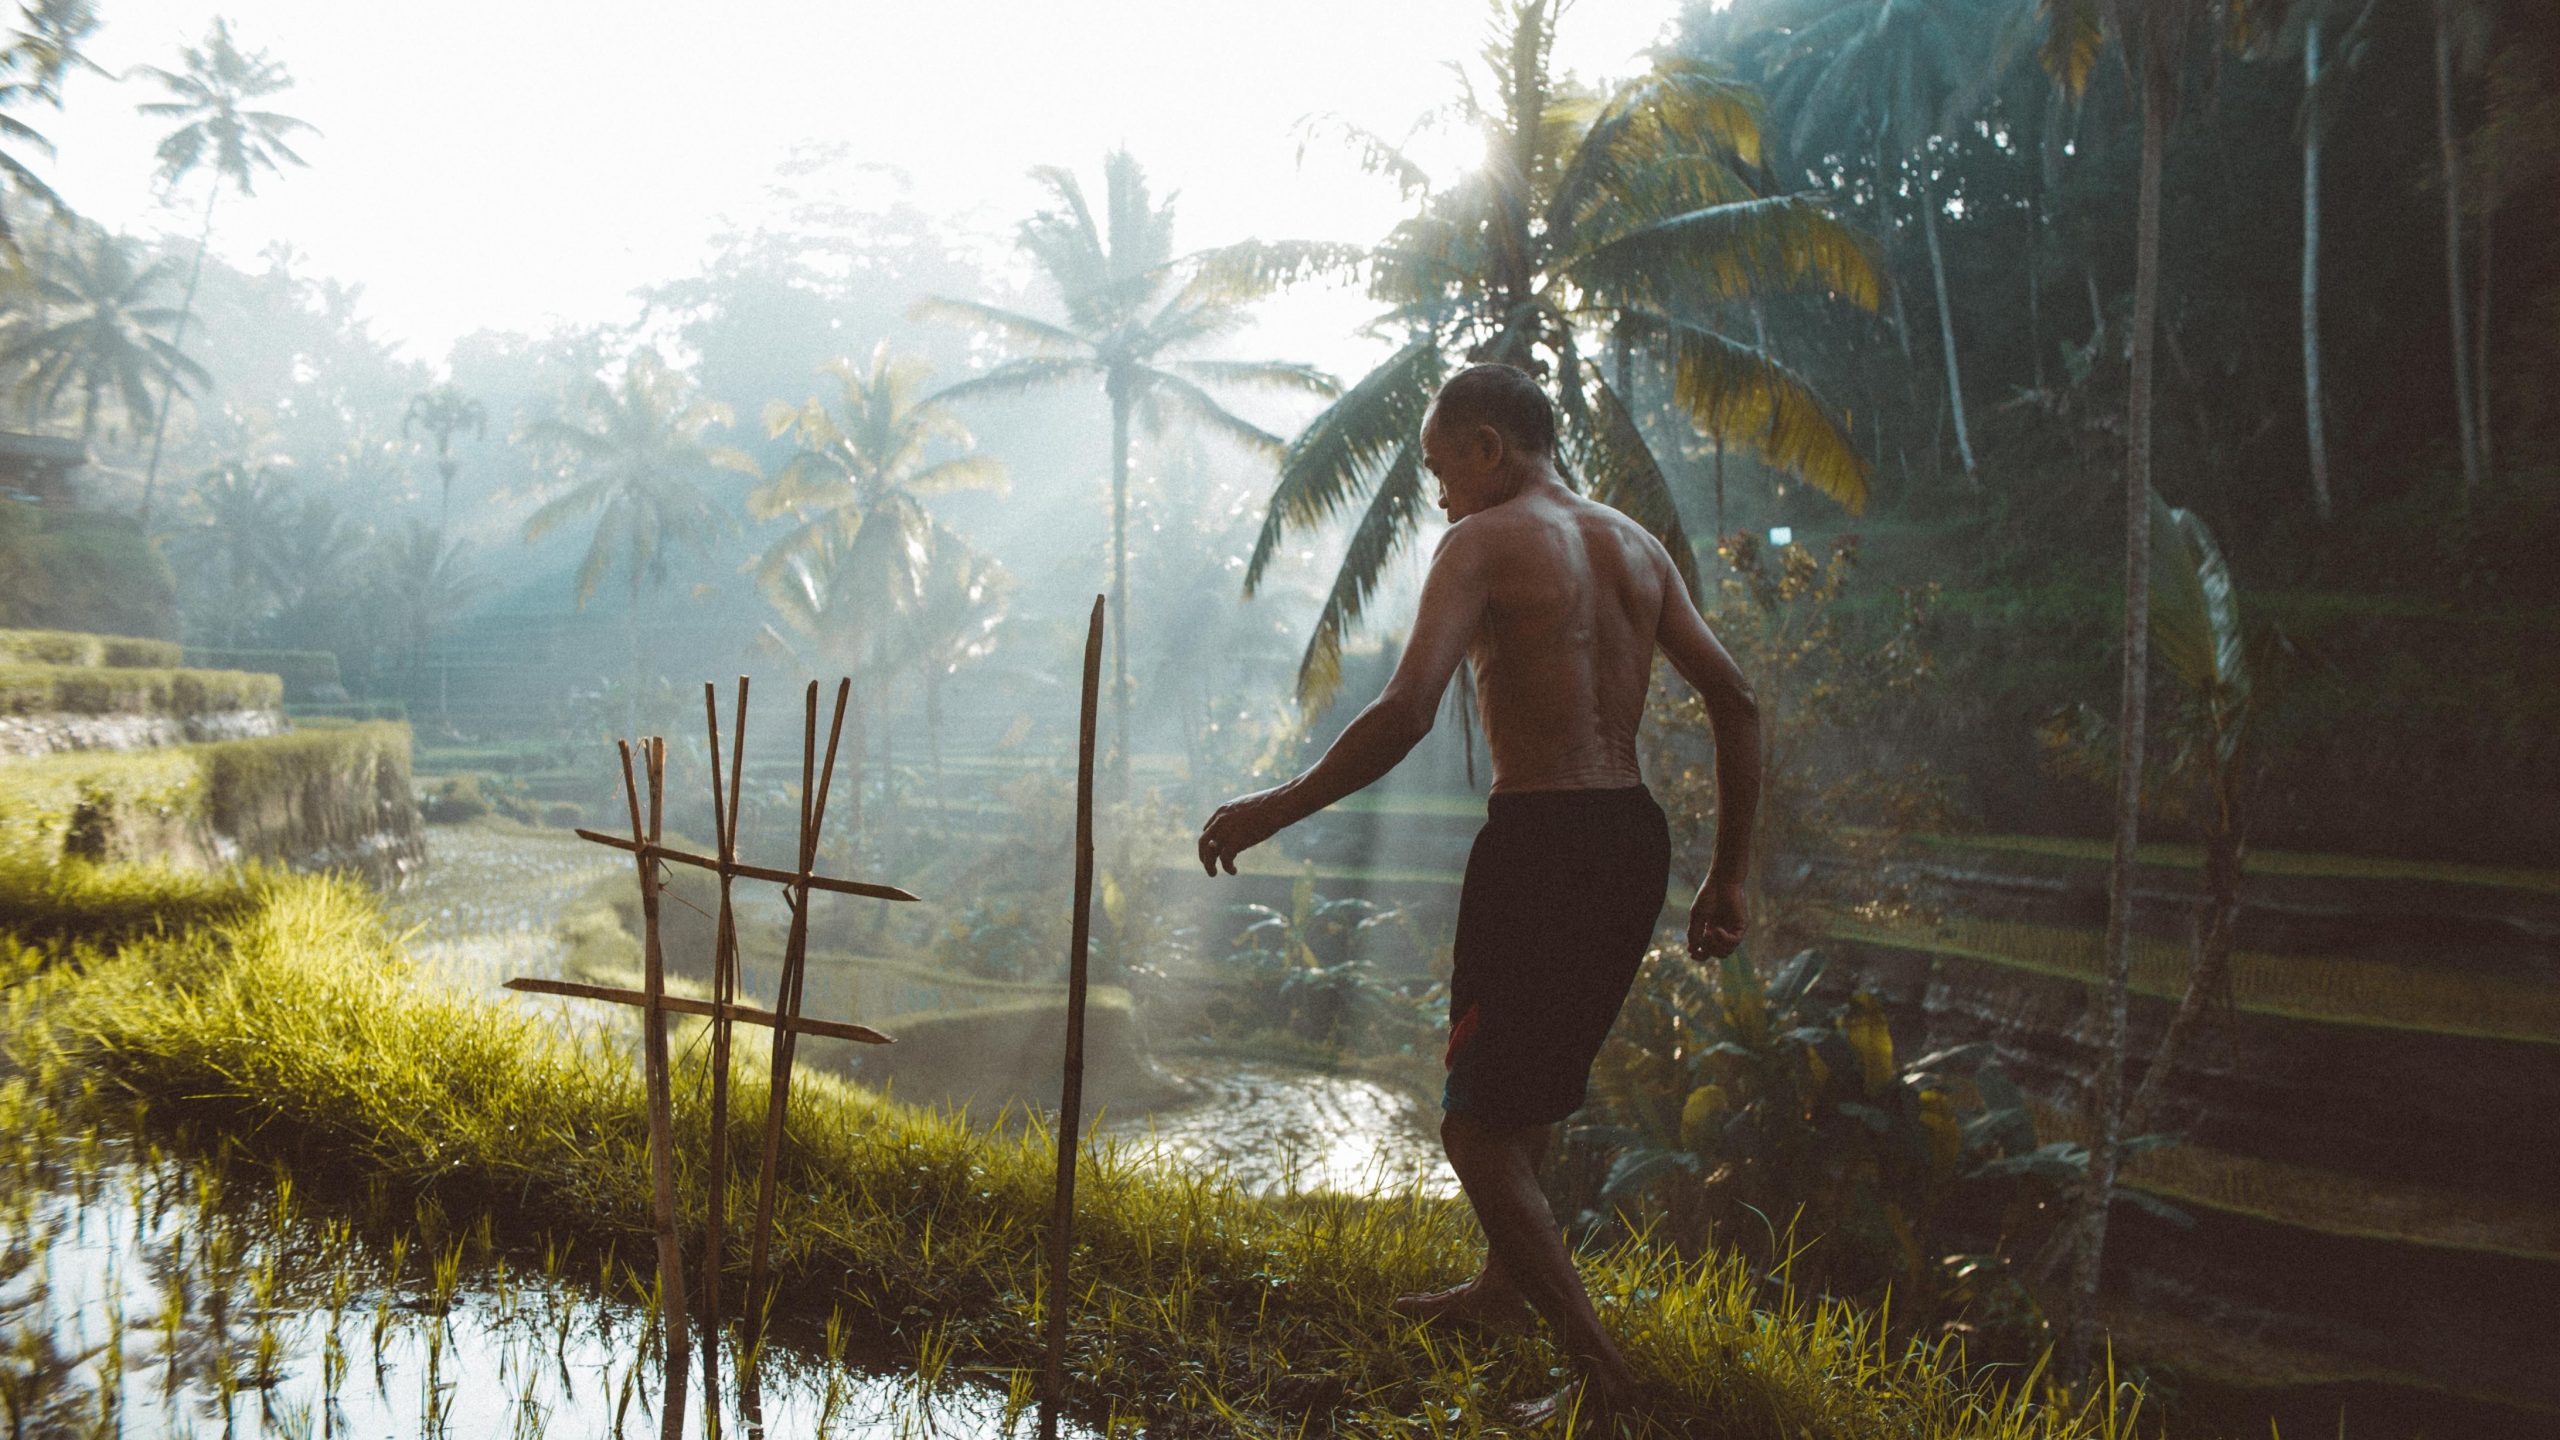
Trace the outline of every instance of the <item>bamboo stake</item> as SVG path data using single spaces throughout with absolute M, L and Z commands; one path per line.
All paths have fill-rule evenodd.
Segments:
M 747 1298 L 760 1328 L 765 1313 L 770 1233 L 784 1122 L 787 1109 L 805 971 L 807 934 L 818 843 L 850 691 L 850 678 L 839 681 L 823 769 L 814 776 L 818 683 L 810 681 L 805 698 L 803 776 L 798 870 L 785 889 L 793 912 L 775 1007 L 777 1025 L 752 1240 L 750 1286 Z
M 867 1026 L 851 1023 L 794 1015 L 784 1027 L 773 1011 L 740 1004 L 717 1006 L 713 1002 L 667 993 L 656 1002 L 656 1008 L 671 1013 L 725 1018 L 731 1022 L 865 1044 L 895 1044 L 894 1037 Z M 537 977 L 518 977 L 504 982 L 504 989 L 599 1001 L 646 1008 L 650 1003 L 644 991 Z
M 716 1429 L 727 1186 L 728 1082 L 739 978 L 733 892 L 737 815 L 749 681 L 745 674 L 738 677 L 730 766 L 724 789 L 715 684 L 706 680 L 704 687 L 715 835 L 720 862 L 718 915 L 714 957 L 709 1158 L 705 1247 L 703 1262 L 703 1364 L 706 1411 Z
M 1093 785 L 1100 665 L 1105 613 L 1103 597 L 1097 596 L 1091 612 L 1084 660 L 1078 752 L 1075 870 L 1068 1002 L 1058 1140 L 1057 1179 L 1050 1236 L 1045 1385 L 1041 1421 L 1043 1440 L 1055 1440 L 1064 1384 L 1064 1352 L 1070 1296 L 1069 1265 L 1073 1243 L 1073 1206 L 1082 1097 L 1084 1021 L 1087 989 L 1093 858 Z
M 572 831 L 580 838 L 626 852 L 641 851 L 653 859 L 717 872 L 723 868 L 717 857 L 696 854 L 648 842 L 639 842 L 582 828 Z M 921 898 L 900 888 L 818 875 L 805 876 L 805 883 L 815 889 L 831 893 L 902 902 L 914 902 Z M 726 868 L 732 876 L 794 886 L 804 883 L 804 877 L 794 872 L 737 861 Z
M 619 743 L 626 797 L 633 829 L 644 920 L 644 1063 L 657 1246 L 666 1348 L 661 1440 L 681 1440 L 689 1359 L 684 1281 L 675 1210 L 669 1050 L 663 999 L 664 979 L 655 866 L 641 844 L 655 841 L 660 835 L 664 781 L 663 744 L 653 738 L 642 740 L 650 789 L 645 839 L 629 741 Z

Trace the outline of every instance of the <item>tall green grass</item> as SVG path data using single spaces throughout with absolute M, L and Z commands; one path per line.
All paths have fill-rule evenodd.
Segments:
M 82 936 L 66 925 L 8 943 L 7 1058 L 63 1089 L 147 1100 L 151 1114 L 281 1159 L 306 1187 L 390 1185 L 511 1228 L 624 1245 L 645 1234 L 650 1205 L 641 1092 L 624 1021 L 597 1030 L 562 1024 L 560 1007 L 455 992 L 413 971 L 368 894 L 335 879 L 255 875 L 239 879 L 229 908 L 206 909 L 200 881 L 173 897 L 172 922 L 153 930 L 131 920 L 154 880 L 131 871 L 61 882 L 98 891 L 117 937 Z M 1080 1179 L 1071 1374 L 1091 1413 L 1179 1419 L 1182 1433 L 1486 1433 L 1502 1401 L 1552 1389 L 1558 1357 L 1537 1340 L 1441 1338 L 1393 1316 L 1389 1297 L 1470 1274 L 1478 1257 L 1470 1220 L 1456 1203 L 1425 1199 L 1251 1198 L 1214 1173 L 1154 1168 L 1102 1143 Z M 1018 1368 L 1035 1365 L 1053 1140 L 1037 1122 L 986 1131 L 810 1073 L 793 1089 L 776 1231 L 780 1310 L 809 1318 L 839 1307 L 857 1328 L 925 1360 Z M 1633 1241 L 1583 1259 L 1596 1302 L 1637 1368 L 1675 1398 L 1658 1419 L 1678 1433 L 1853 1440 L 2062 1440 L 2130 1434 L 2139 1395 L 2106 1387 L 2075 1408 L 2052 1403 L 2030 1382 L 1999 1389 L 1967 1377 L 1952 1346 L 1901 1346 L 1871 1314 L 1803 1299 L 1726 1257 L 1690 1263 Z M 682 1203 L 696 1220 L 705 1208 L 704 1049 L 688 1039 L 678 1079 Z M 731 1154 L 755 1154 L 762 1053 L 742 1046 Z M 0 918 L 63 900 L 26 899 L 27 877 L 0 877 Z M 725 1176 L 733 1216 L 747 1212 L 749 1172 Z

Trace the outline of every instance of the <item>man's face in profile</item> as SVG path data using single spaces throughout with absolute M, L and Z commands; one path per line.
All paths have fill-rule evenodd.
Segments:
M 1436 502 L 1450 521 L 1455 522 L 1507 498 L 1500 485 L 1505 448 L 1490 425 L 1459 427 L 1447 423 L 1436 400 L 1426 414 L 1421 434 L 1423 465 L 1438 482 Z

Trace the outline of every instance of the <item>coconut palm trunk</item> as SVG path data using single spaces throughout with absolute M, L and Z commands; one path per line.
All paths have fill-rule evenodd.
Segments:
M 1978 469 L 1970 442 L 1956 343 L 1952 332 L 1952 314 L 1936 217 L 1938 204 L 1924 177 L 1919 185 L 1924 233 L 1928 250 L 1940 324 L 1947 383 L 1959 456 L 1968 480 L 1976 480 Z
M 2094 1080 L 2092 1143 L 2076 1222 L 2071 1313 L 2061 1374 L 2075 1377 L 2087 1373 L 2094 1345 L 2108 1211 L 2122 1154 L 2132 930 L 2133 880 L 2145 756 L 2149 616 L 2151 436 L 2162 178 L 2168 113 L 2175 99 L 2175 77 L 2165 57 L 2145 56 L 2142 62 L 2142 152 L 2137 227 L 2137 260 L 2129 367 L 2125 492 L 2126 563 L 2115 834 L 2110 867 L 2105 966 Z
M 1109 380 L 1112 420 L 1112 623 L 1110 629 L 1114 675 L 1114 776 L 1120 799 L 1127 800 L 1131 785 L 1131 761 L 1129 727 L 1131 688 L 1127 664 L 1128 600 L 1127 501 L 1131 407 L 1133 402 L 1126 382 L 1116 373 Z
M 2461 160 L 2453 125 L 2452 5 L 2449 0 L 2434 0 L 2434 57 L 2436 88 L 2436 126 L 2442 169 L 2445 258 L 2461 461 L 2463 469 L 2462 507 L 2466 515 L 2482 478 L 2474 397 L 2465 285 L 2462 277 Z
M 2320 175 L 2323 119 L 2320 108 L 2322 29 L 2316 17 L 2308 23 L 2304 39 L 2303 200 L 2303 233 L 2301 271 L 2301 321 L 2307 454 L 2315 512 L 2324 525 L 2333 519 L 2333 500 L 2328 465 L 2320 365 L 2319 294 Z
M 215 207 L 221 190 L 218 183 L 208 194 L 196 255 L 192 264 L 179 315 L 173 330 L 172 350 L 182 352 L 210 238 Z M 139 526 L 148 532 L 155 494 L 157 469 L 161 459 L 167 419 L 173 404 L 177 381 L 174 373 L 168 380 L 154 423 L 152 442 L 146 467 L 145 485 L 138 515 Z

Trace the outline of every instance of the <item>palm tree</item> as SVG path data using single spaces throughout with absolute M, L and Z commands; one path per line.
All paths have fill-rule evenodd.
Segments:
M 475 439 L 484 438 L 487 419 L 485 407 L 448 382 L 413 396 L 401 422 L 404 439 L 414 426 L 422 427 L 435 437 L 437 471 L 441 482 L 437 530 L 440 535 L 446 528 L 449 520 L 450 489 L 458 468 L 449 451 L 453 437 L 467 429 Z
M 432 528 L 412 517 L 397 534 L 383 538 L 379 545 L 382 593 L 396 617 L 404 672 L 412 693 L 428 650 L 438 635 L 481 588 L 481 579 L 468 564 L 466 543 L 446 541 L 441 525 Z M 448 732 L 452 729 L 439 685 L 438 718 Z
M 749 495 L 749 512 L 757 521 L 789 516 L 794 525 L 749 563 L 760 587 L 786 621 L 817 640 L 836 669 L 870 678 L 858 703 L 855 791 L 858 795 L 863 712 L 887 712 L 887 697 L 878 691 L 905 658 L 897 655 L 930 579 L 934 526 L 919 497 L 958 490 L 1002 488 L 1005 471 L 992 458 L 972 452 L 969 430 L 939 398 L 923 394 L 930 367 L 919 358 L 894 356 L 884 340 L 863 365 L 841 358 L 822 369 L 838 383 L 835 409 L 816 396 L 797 406 L 771 401 L 764 417 L 769 438 L 791 438 L 797 446 L 776 479 Z
M 919 583 L 901 630 L 903 655 L 917 668 L 923 692 L 928 748 L 938 810 L 947 804 L 942 758 L 943 690 L 952 674 L 992 653 L 1013 579 L 992 557 L 975 550 L 950 529 L 935 524 L 928 532 Z
M 51 155 L 54 149 L 48 139 L 13 113 L 33 103 L 61 109 L 60 79 L 73 67 L 97 69 L 79 48 L 99 24 L 91 0 L 33 0 L 20 6 L 21 25 L 0 43 L 0 141 Z M 62 199 L 22 160 L 7 149 L 0 149 L 0 177 L 13 192 L 33 197 L 58 217 L 70 214 Z M 4 205 L 0 207 L 0 250 L 15 258 L 19 245 Z
M 234 42 L 227 19 L 216 17 L 203 45 L 184 49 L 180 72 L 144 65 L 135 72 L 158 82 L 171 98 L 137 106 L 140 113 L 182 122 L 161 140 L 157 152 L 161 182 L 173 187 L 208 165 L 214 178 L 207 189 L 199 242 L 180 309 L 173 343 L 182 347 L 210 238 L 216 202 L 226 183 L 249 197 L 259 171 L 281 173 L 283 164 L 307 164 L 288 144 L 288 138 L 317 129 L 296 117 L 249 107 L 292 86 L 283 66 L 260 51 L 242 51 Z M 168 411 L 165 404 L 156 420 L 146 472 L 141 518 L 147 526 Z
M 2461 501 L 2466 514 L 2484 476 L 2484 433 L 2476 414 L 2473 355 L 2469 339 L 2463 261 L 2461 178 L 2463 166 L 2453 120 L 2453 92 L 2458 59 L 2463 69 L 2477 69 L 2479 53 L 2485 49 L 2486 11 L 2469 0 L 2432 0 L 2436 135 L 2440 154 L 2445 243 L 2445 264 L 2463 482 Z
M 534 542 L 570 518 L 593 514 L 598 518 L 575 580 L 576 605 L 581 611 L 618 559 L 624 567 L 628 592 L 625 614 L 632 682 L 626 700 L 628 727 L 636 732 L 642 667 L 639 612 L 645 593 L 666 580 L 671 542 L 706 550 L 711 538 L 734 527 L 731 513 L 702 488 L 714 469 L 755 475 L 753 460 L 736 449 L 708 444 L 705 432 L 733 422 L 727 405 L 701 398 L 687 378 L 667 367 L 654 351 L 643 349 L 631 357 L 618 380 L 592 379 L 571 402 L 575 420 L 554 415 L 521 424 L 511 441 L 528 446 L 563 473 L 568 487 L 528 516 L 523 535 Z
M 2253 8 L 2237 0 L 2033 0 L 2044 25 L 2040 59 L 2067 94 L 2077 99 L 2111 35 L 2140 105 L 2142 146 L 2135 241 L 2136 261 L 2128 365 L 2124 517 L 2126 554 L 2114 844 L 2109 874 L 2109 907 L 2098 1060 L 2092 1102 L 2094 1135 L 2076 1222 L 2071 1313 L 2061 1353 L 2064 1376 L 2086 1374 L 2095 1340 L 2096 1305 L 2109 1207 L 2124 1150 L 2124 1074 L 2128 1035 L 2132 886 L 2145 757 L 2153 490 L 2151 484 L 2154 355 L 2158 298 L 2162 174 L 2168 135 L 2179 94 L 2179 67 L 2203 36 L 2248 45 Z
M 138 247 L 129 240 L 93 231 L 73 234 L 69 244 L 49 257 L 34 283 L 39 309 L 16 317 L 0 341 L 0 364 L 17 373 L 16 393 L 32 415 L 48 415 L 67 392 L 79 396 L 82 441 L 95 439 L 103 404 L 112 396 L 134 422 L 153 413 L 152 387 L 156 381 L 163 401 L 186 386 L 210 384 L 210 376 L 161 332 L 176 323 L 180 312 L 155 302 L 174 276 L 174 262 L 166 257 L 140 264 Z
M 1125 795 L 1130 761 L 1129 734 L 1127 494 L 1132 423 L 1158 432 L 1176 420 L 1198 424 L 1259 454 L 1278 455 L 1283 442 L 1223 407 L 1206 386 L 1251 386 L 1330 396 L 1336 388 L 1320 371 L 1302 364 L 1183 358 L 1186 353 L 1240 326 L 1248 303 L 1269 288 L 1254 264 L 1221 264 L 1216 257 L 1177 257 L 1173 250 L 1173 202 L 1153 199 L 1139 163 L 1124 150 L 1105 157 L 1105 216 L 1099 225 L 1074 174 L 1048 166 L 1032 172 L 1056 200 L 1021 226 L 1021 242 L 1059 292 L 1066 318 L 1059 324 L 990 305 L 936 297 L 918 311 L 991 331 L 1031 352 L 945 390 L 942 398 L 1012 393 L 1099 380 L 1112 410 L 1111 528 L 1114 773 Z
M 751 563 L 758 584 L 769 594 L 798 585 L 793 568 L 822 549 L 841 553 L 846 561 L 843 583 L 860 590 L 860 599 L 880 618 L 905 611 L 919 592 L 930 522 L 919 497 L 958 490 L 1003 488 L 1005 471 L 993 458 L 971 452 L 971 433 L 941 400 L 922 393 L 931 368 L 919 358 L 894 356 L 883 341 L 864 365 L 838 359 L 821 370 L 837 382 L 836 409 L 815 396 L 797 405 L 769 402 L 764 418 L 768 437 L 794 440 L 796 448 L 777 477 L 748 496 L 749 515 L 759 521 L 788 517 L 795 523 Z M 886 630 L 870 637 L 885 644 Z
M 1890 234 L 1890 201 L 1907 174 L 1918 204 L 1932 275 L 1956 444 L 1967 477 L 1976 476 L 1938 223 L 1945 202 L 1934 190 L 1930 140 L 1950 127 L 1977 93 L 1985 53 L 1998 50 L 1991 28 L 1996 12 L 1978 0 L 1784 0 L 1766 18 L 1773 37 L 1774 106 L 1793 118 L 1792 149 L 1799 159 L 1810 160 L 1826 153 L 1871 160 L 1876 178 L 1879 225 Z
M 1683 421 L 1798 475 L 1854 511 L 1865 503 L 1867 464 L 1806 381 L 1757 343 L 1732 337 L 1713 323 L 1709 307 L 1787 288 L 1824 291 L 1872 309 L 1880 282 L 1865 245 L 1810 195 L 1762 195 L 1752 183 L 1762 147 L 1757 96 L 1699 60 L 1671 57 L 1602 95 L 1549 74 L 1552 10 L 1546 0 L 1515 4 L 1486 56 L 1499 108 L 1482 106 L 1471 83 L 1453 110 L 1485 137 L 1486 162 L 1451 188 L 1431 192 L 1421 169 L 1387 140 L 1355 130 L 1370 165 L 1422 190 L 1420 209 L 1362 258 L 1373 296 L 1390 304 L 1378 328 L 1411 338 L 1290 441 L 1244 580 L 1250 598 L 1289 532 L 1312 529 L 1368 497 L 1298 669 L 1300 703 L 1320 708 L 1339 686 L 1339 649 L 1389 562 L 1413 536 L 1424 506 L 1418 425 L 1453 356 L 1510 363 L 1543 375 L 1559 405 L 1569 473 L 1662 538 L 1694 593 L 1696 564 L 1660 461 L 1640 427 L 1629 381 L 1636 352 L 1667 368 Z M 1593 361 L 1600 327 L 1624 362 L 1605 375 Z
M 218 635 L 224 646 L 237 646 L 248 623 L 265 617 L 289 589 L 290 538 L 296 517 L 296 498 L 290 477 L 280 465 L 255 458 L 223 462 L 200 475 L 189 499 L 197 520 L 175 536 L 179 550 L 211 583 L 220 620 Z

